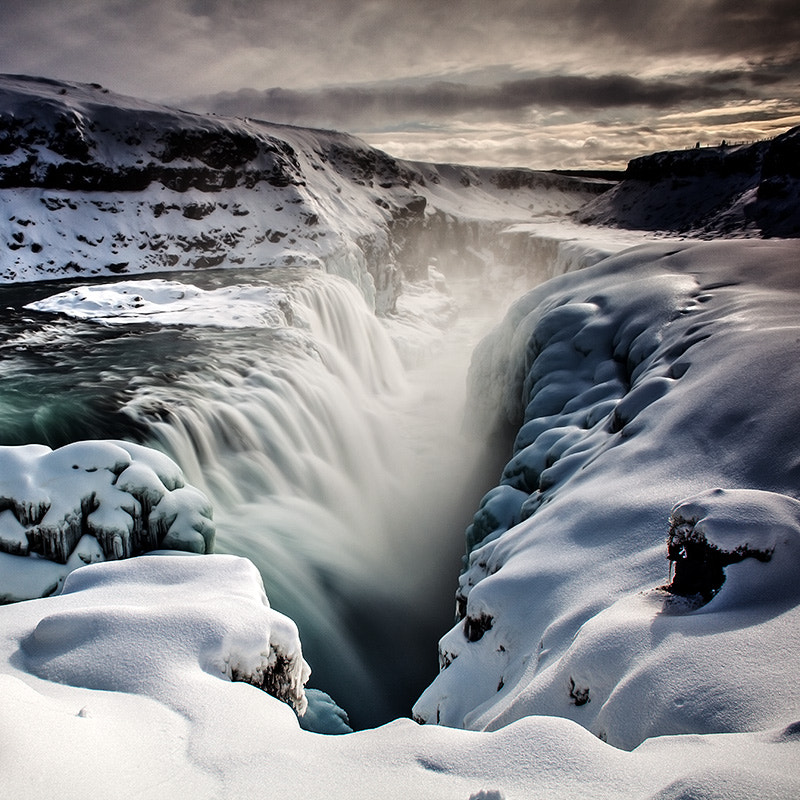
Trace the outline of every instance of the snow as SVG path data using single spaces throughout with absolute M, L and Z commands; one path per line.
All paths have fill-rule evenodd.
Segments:
M 666 243 L 633 248 L 586 269 L 556 278 L 520 299 L 476 352 L 472 366 L 473 424 L 494 425 L 498 408 L 520 430 L 500 486 L 488 494 L 468 534 L 470 553 L 457 600 L 464 618 L 440 642 L 441 673 L 414 707 L 418 719 L 477 730 L 497 730 L 529 715 L 546 714 L 574 720 L 608 743 L 631 750 L 652 737 L 760 730 L 792 724 L 800 702 L 792 655 L 800 643 L 796 570 L 800 529 L 796 456 L 800 443 L 792 422 L 800 412 L 795 388 L 800 380 L 795 350 L 800 329 L 797 266 L 800 248 L 797 241 Z M 673 580 L 667 556 L 677 561 Z
M 0 578 L 4 603 L 47 595 L 59 590 L 68 574 L 84 564 L 127 557 L 159 548 L 205 553 L 213 550 L 214 530 L 211 507 L 203 494 L 185 483 L 179 467 L 162 453 L 140 445 L 105 440 L 76 442 L 54 450 L 42 445 L 0 446 Z
M 629 164 L 623 181 L 607 193 L 590 202 L 577 213 L 583 222 L 654 231 L 675 231 L 702 237 L 728 236 L 797 237 L 800 232 L 796 211 L 800 197 L 800 180 L 792 165 L 797 163 L 800 150 L 800 127 L 795 127 L 771 139 L 747 144 L 714 146 L 656 153 L 634 159 Z
M 80 286 L 30 304 L 26 308 L 30 310 L 63 315 L 110 325 L 136 324 L 213 326 L 227 328 L 262 327 L 287 327 L 287 321 L 283 307 L 287 301 L 284 293 L 262 286 L 239 286 L 205 290 L 192 285 L 161 279 L 110 283 Z
M 332 798 L 375 797 L 456 798 L 538 797 L 549 798 L 676 798 L 697 791 L 724 798 L 792 797 L 800 788 L 796 773 L 798 734 L 796 726 L 759 733 L 656 738 L 630 753 L 613 748 L 568 719 L 529 716 L 493 734 L 462 731 L 399 720 L 377 729 L 338 737 L 302 731 L 291 706 L 244 682 L 230 682 L 232 664 L 244 665 L 248 670 L 268 669 L 283 656 L 288 662 L 285 685 L 293 695 L 308 675 L 292 623 L 269 608 L 258 574 L 246 560 L 232 556 L 152 555 L 135 559 L 86 566 L 68 577 L 63 595 L 0 607 L 0 680 L 4 701 L 0 722 L 4 744 L 0 757 L 6 791 L 24 800 L 55 791 L 66 800 L 99 793 L 110 799 L 135 796 L 216 798 L 238 796 Z
M 533 210 L 542 215 L 570 213 L 611 184 L 523 170 L 494 170 L 400 162 L 346 134 L 301 129 L 258 121 L 197 115 L 118 95 L 96 86 L 18 76 L 0 76 L 0 246 L 3 252 L 0 277 L 4 283 L 84 277 L 139 276 L 146 273 L 246 266 L 253 269 L 292 266 L 322 269 L 350 280 L 380 314 L 393 310 L 399 287 L 399 268 L 426 267 L 420 260 L 420 229 L 436 227 L 446 248 L 454 246 L 446 231 L 464 225 L 487 229 L 490 239 L 496 228 L 529 220 Z
M 221 289 L 153 280 L 85 285 L 42 299 L 28 309 L 106 324 L 282 328 L 322 332 L 322 346 L 307 346 L 309 361 L 391 394 L 401 369 L 384 331 L 352 312 L 355 291 L 380 313 L 407 366 L 423 362 L 453 318 L 454 303 L 440 277 L 457 268 L 487 280 L 482 301 L 493 303 L 496 280 L 508 264 L 526 265 L 510 282 L 521 287 L 553 278 L 518 299 L 501 325 L 475 350 L 469 424 L 488 433 L 513 425 L 519 432 L 507 467 L 474 516 L 456 602 L 462 619 L 440 642 L 440 674 L 415 705 L 414 717 L 353 734 L 335 700 L 311 688 L 295 623 L 272 609 L 257 570 L 247 558 L 209 554 L 213 533 L 208 502 L 162 453 L 120 441 L 79 442 L 54 451 L 39 445 L 0 448 L 0 573 L 5 599 L 38 598 L 0 606 L 0 767 L 5 791 L 14 798 L 177 797 L 434 798 L 492 800 L 521 798 L 786 798 L 800 796 L 800 731 L 796 657 L 800 644 L 798 419 L 800 247 L 796 241 L 644 242 L 642 232 L 587 229 L 563 221 L 593 190 L 553 175 L 399 163 L 346 136 L 183 114 L 80 85 L 4 77 L 0 100 L 13 119 L 44 121 L 0 165 L 15 170 L 31 155 L 34 179 L 76 162 L 63 148 L 85 151 L 116 179 L 142 167 L 162 172 L 142 190 L 107 191 L 18 186 L 0 190 L 0 238 L 8 248 L 3 281 L 109 276 L 225 265 L 303 265 L 333 273 L 321 305 L 300 286 L 271 289 L 258 282 Z M 289 399 L 254 369 L 208 400 L 222 431 L 246 419 L 235 406 L 263 388 L 289 407 Z M 209 142 L 239 143 L 222 158 L 235 161 L 256 141 L 258 151 L 231 184 L 175 189 L 164 165 L 190 182 L 223 180 L 205 169 L 222 156 Z M 612 204 L 631 214 L 644 189 L 639 185 L 593 204 L 597 219 L 620 225 Z M 649 193 L 648 226 L 663 231 L 669 203 L 661 188 Z M 251 480 L 211 461 L 204 467 L 235 496 Z M 720 219 L 734 228 L 757 199 L 749 188 Z M 351 460 L 368 472 L 380 461 L 366 444 Z M 342 401 L 343 422 L 359 431 L 362 418 Z M 330 516 L 303 514 L 311 528 L 332 527 Z M 349 552 L 320 553 L 351 570 Z M 237 520 L 245 527 L 257 520 L 242 501 Z M 410 277 L 398 296 L 400 250 Z M 357 498 L 352 512 L 366 517 L 372 498 Z M 328 599 L 299 584 L 311 606 Z M 282 553 L 286 581 L 300 573 Z M 241 425 L 258 442 L 266 426 Z M 279 425 L 265 433 L 281 443 L 287 433 Z M 193 154 L 175 144 L 189 130 Z M 50 134 L 65 123 L 70 136 L 64 142 Z M 289 441 L 285 466 L 299 449 Z M 134 130 L 139 144 L 122 146 Z

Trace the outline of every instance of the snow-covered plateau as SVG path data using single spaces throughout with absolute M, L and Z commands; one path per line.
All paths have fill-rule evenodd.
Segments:
M 401 163 L 346 135 L 176 112 L 89 86 L 15 76 L 0 78 L 0 365 L 0 676 L 0 767 L 5 795 L 16 798 L 405 798 L 511 800 L 519 798 L 786 799 L 800 796 L 800 432 L 800 306 L 797 129 L 769 143 L 653 156 L 633 163 L 621 183 L 543 173 Z

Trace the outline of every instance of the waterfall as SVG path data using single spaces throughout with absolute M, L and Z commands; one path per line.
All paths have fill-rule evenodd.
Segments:
M 310 686 L 324 690 L 347 710 L 355 727 L 372 726 L 409 713 L 413 703 L 437 672 L 436 641 L 452 624 L 454 590 L 464 548 L 463 535 L 480 498 L 496 481 L 511 445 L 498 430 L 487 443 L 461 433 L 467 364 L 474 345 L 503 311 L 509 296 L 542 279 L 538 268 L 519 274 L 498 264 L 491 277 L 471 274 L 448 278 L 452 298 L 443 290 L 444 278 L 432 269 L 427 280 L 404 288 L 392 319 L 378 320 L 356 287 L 336 275 L 305 269 L 240 269 L 170 274 L 168 282 L 143 279 L 93 285 L 77 284 L 57 299 L 65 284 L 4 289 L 7 314 L 0 322 L 5 390 L 0 400 L 3 443 L 39 442 L 55 448 L 74 440 L 97 438 L 128 439 L 164 450 L 214 505 L 218 551 L 247 556 L 259 569 L 272 605 L 298 622 L 305 654 L 313 670 Z M 48 297 L 40 310 L 27 304 Z
M 430 358 L 424 376 L 405 372 L 385 325 L 370 312 L 358 290 L 340 277 L 310 271 L 291 278 L 276 278 L 287 300 L 283 307 L 289 326 L 275 329 L 182 331 L 181 357 L 142 371 L 124 411 L 148 430 L 149 444 L 163 450 L 180 465 L 188 481 L 206 493 L 214 505 L 218 551 L 246 556 L 260 569 L 271 604 L 296 619 L 313 674 L 309 685 L 329 692 L 348 711 L 355 726 L 372 725 L 409 712 L 411 703 L 435 673 L 436 639 L 448 625 L 466 518 L 453 523 L 448 507 L 471 507 L 463 495 L 463 471 L 473 464 L 456 441 L 461 414 L 458 402 L 464 374 L 450 376 L 456 387 L 442 386 L 434 398 L 429 377 L 443 375 L 442 361 Z M 435 594 L 436 613 L 430 614 L 431 593 Z

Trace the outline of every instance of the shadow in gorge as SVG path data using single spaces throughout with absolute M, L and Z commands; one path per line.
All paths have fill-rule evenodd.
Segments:
M 473 467 L 469 473 L 458 475 L 446 489 L 445 502 L 435 507 L 420 497 L 421 506 L 416 510 L 420 528 L 425 533 L 426 542 L 418 547 L 416 575 L 409 576 L 405 587 L 400 583 L 397 595 L 389 599 L 382 608 L 375 608 L 375 597 L 352 604 L 344 616 L 346 627 L 354 632 L 357 647 L 369 674 L 378 678 L 381 700 L 367 704 L 358 684 L 354 682 L 343 695 L 341 678 L 332 680 L 329 689 L 327 671 L 324 665 L 314 671 L 310 684 L 328 691 L 346 707 L 352 727 L 356 730 L 378 726 L 398 717 L 409 717 L 413 705 L 438 672 L 438 641 L 455 623 L 455 592 L 465 550 L 464 533 L 483 494 L 495 485 L 510 452 L 514 430 L 509 426 L 495 432 L 491 439 L 482 443 L 472 442 Z M 313 648 L 308 653 L 313 665 Z M 344 696 L 354 698 L 345 704 Z

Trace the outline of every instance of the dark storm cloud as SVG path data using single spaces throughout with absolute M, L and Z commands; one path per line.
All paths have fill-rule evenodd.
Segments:
M 162 87 L 185 80 L 190 70 L 171 68 L 183 59 L 193 60 L 195 80 L 214 72 L 215 64 L 252 64 L 252 74 L 243 75 L 238 85 L 251 85 L 261 63 L 261 86 L 300 85 L 299 73 L 307 72 L 305 84 L 366 82 L 371 74 L 377 79 L 444 72 L 510 62 L 544 71 L 545 63 L 531 64 L 538 56 L 565 62 L 575 59 L 589 67 L 604 64 L 593 72 L 630 72 L 625 60 L 636 55 L 737 55 L 758 61 L 770 56 L 780 59 L 796 54 L 800 31 L 797 0 L 505 0 L 402 0 L 292 0 L 69 0 L 1 0 L 0 5 L 0 70 L 13 71 L 12 63 L 43 63 L 67 75 L 92 65 L 104 70 L 116 61 L 128 82 L 149 75 L 162 66 Z M 230 89 L 236 88 L 237 74 L 231 67 L 225 77 Z
M 607 36 L 625 45 L 655 53 L 710 53 L 727 54 L 748 53 L 764 55 L 795 53 L 800 39 L 800 17 L 796 0 L 698 0 L 691 2 L 680 0 L 566 0 L 554 6 L 569 24 L 573 35 L 594 36 Z
M 774 126 L 713 127 L 710 119 L 794 120 L 800 105 L 800 15 L 794 0 L 384 0 L 0 0 L 0 70 L 102 84 L 112 90 L 190 108 L 348 130 L 412 154 L 493 159 L 496 152 L 511 158 L 530 151 L 538 164 L 556 165 L 562 159 L 602 158 L 603 151 L 620 160 L 622 136 L 630 138 L 633 155 L 646 146 L 683 146 L 683 139 L 742 138 L 774 134 Z M 607 134 L 598 144 L 597 130 L 620 130 L 617 144 Z M 645 129 L 663 124 L 658 142 Z M 684 113 L 685 126 L 674 121 Z
M 479 86 L 462 83 L 438 81 L 423 85 L 402 85 L 355 87 L 333 87 L 319 91 L 302 92 L 276 88 L 263 91 L 248 89 L 195 100 L 195 104 L 225 115 L 260 116 L 271 120 L 293 123 L 335 124 L 405 119 L 420 116 L 439 118 L 490 111 L 502 115 L 518 115 L 533 107 L 562 107 L 576 110 L 631 106 L 666 108 L 674 105 L 744 97 L 742 90 L 736 86 L 723 86 L 704 80 L 694 84 L 663 81 L 647 81 L 624 75 L 610 75 L 594 77 L 555 75 L 501 82 L 490 86 Z

